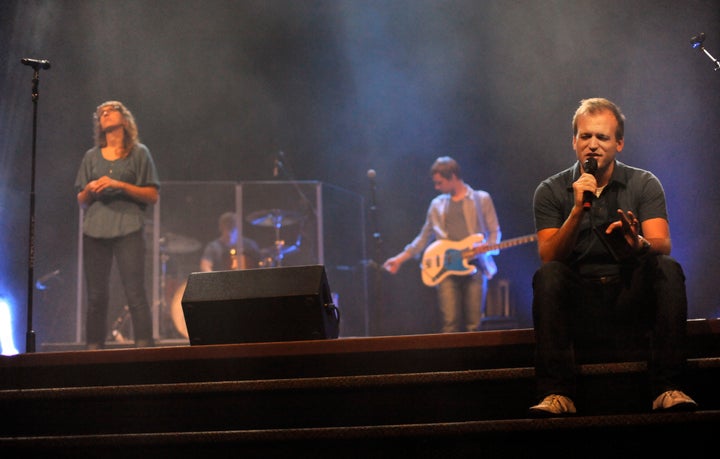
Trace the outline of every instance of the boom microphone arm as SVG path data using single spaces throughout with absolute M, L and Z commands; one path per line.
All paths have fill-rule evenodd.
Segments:
M 705 33 L 701 33 L 697 35 L 690 38 L 692 39 L 690 40 L 692 48 L 701 50 L 714 64 L 714 70 L 717 71 L 720 67 L 720 62 L 711 55 L 705 48 L 703 44 L 706 38 Z

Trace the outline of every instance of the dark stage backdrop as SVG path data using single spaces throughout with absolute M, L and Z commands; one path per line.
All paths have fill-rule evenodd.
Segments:
M 384 0 L 320 0 L 52 1 L 0 1 L 0 252 L 0 294 L 14 305 L 13 325 L 19 350 L 23 352 L 29 299 L 38 343 L 73 340 L 76 306 L 78 212 L 73 184 L 81 156 L 92 144 L 91 116 L 97 104 L 110 99 L 122 100 L 136 115 L 142 140 L 152 149 L 162 181 L 251 181 L 272 179 L 274 161 L 282 151 L 285 170 L 281 180 L 312 180 L 337 186 L 370 199 L 369 169 L 376 170 L 375 220 L 367 219 L 368 254 L 378 262 L 398 252 L 418 231 L 434 193 L 427 169 L 439 155 L 451 155 L 461 162 L 467 183 L 492 193 L 505 239 L 533 233 L 532 195 L 538 182 L 573 162 L 570 118 L 580 99 L 599 95 L 617 101 L 627 116 L 626 145 L 620 160 L 655 171 L 666 187 L 675 255 L 686 269 L 690 318 L 718 317 L 717 295 L 720 212 L 719 163 L 720 74 L 706 55 L 690 46 L 690 37 L 705 31 L 707 51 L 720 57 L 719 3 L 715 0 L 540 0 Z M 372 335 L 426 333 L 438 330 L 434 292 L 421 284 L 417 264 L 408 262 L 397 276 L 378 274 L 381 287 L 371 295 Z M 530 326 L 531 276 L 539 263 L 534 244 L 504 250 L 497 258 L 499 279 L 509 280 L 511 305 L 521 326 Z M 60 270 L 45 290 L 28 297 L 32 125 L 31 68 L 20 64 L 22 57 L 49 58 L 53 67 L 40 73 L 35 184 L 35 277 Z

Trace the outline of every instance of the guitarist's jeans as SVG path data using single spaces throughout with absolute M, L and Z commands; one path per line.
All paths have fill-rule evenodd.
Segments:
M 687 303 L 684 274 L 681 266 L 672 257 L 659 255 L 646 258 L 619 275 L 602 278 L 583 278 L 563 263 L 547 262 L 533 276 L 533 316 L 536 345 L 535 373 L 539 400 L 550 394 L 559 394 L 573 398 L 576 393 L 576 364 L 583 363 L 582 352 L 595 355 L 614 349 L 624 359 L 641 357 L 647 360 L 650 386 L 649 401 L 666 390 L 680 389 L 680 378 L 686 366 L 685 350 L 687 326 Z
M 470 331 L 476 331 L 480 329 L 483 305 L 485 301 L 487 282 L 486 277 L 480 271 L 472 275 L 451 275 L 447 277 L 437 285 L 438 302 L 442 318 L 442 332 L 446 333 Z

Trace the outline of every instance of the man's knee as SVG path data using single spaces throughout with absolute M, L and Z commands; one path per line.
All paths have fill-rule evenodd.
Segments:
M 671 257 L 666 255 L 662 255 L 657 257 L 657 269 L 662 272 L 665 278 L 669 280 L 676 280 L 684 282 L 685 278 L 684 272 L 682 267 L 678 261 Z

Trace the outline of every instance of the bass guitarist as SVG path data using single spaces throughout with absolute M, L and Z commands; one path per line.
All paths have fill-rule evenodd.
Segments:
M 382 267 L 392 274 L 396 274 L 402 264 L 411 258 L 419 258 L 428 245 L 435 240 L 462 241 L 472 235 L 480 235 L 489 244 L 495 244 L 501 240 L 501 232 L 495 208 L 490 194 L 481 190 L 474 190 L 463 181 L 459 164 L 453 159 L 447 156 L 437 158 L 430 170 L 435 189 L 442 194 L 433 199 L 427 212 L 426 220 L 419 234 L 401 252 L 385 261 Z M 481 253 L 467 262 L 474 268 L 445 277 L 436 286 L 439 307 L 442 318 L 442 332 L 447 333 L 479 330 L 486 297 L 487 281 L 493 277 L 498 269 L 491 255 L 498 254 L 498 250 Z

